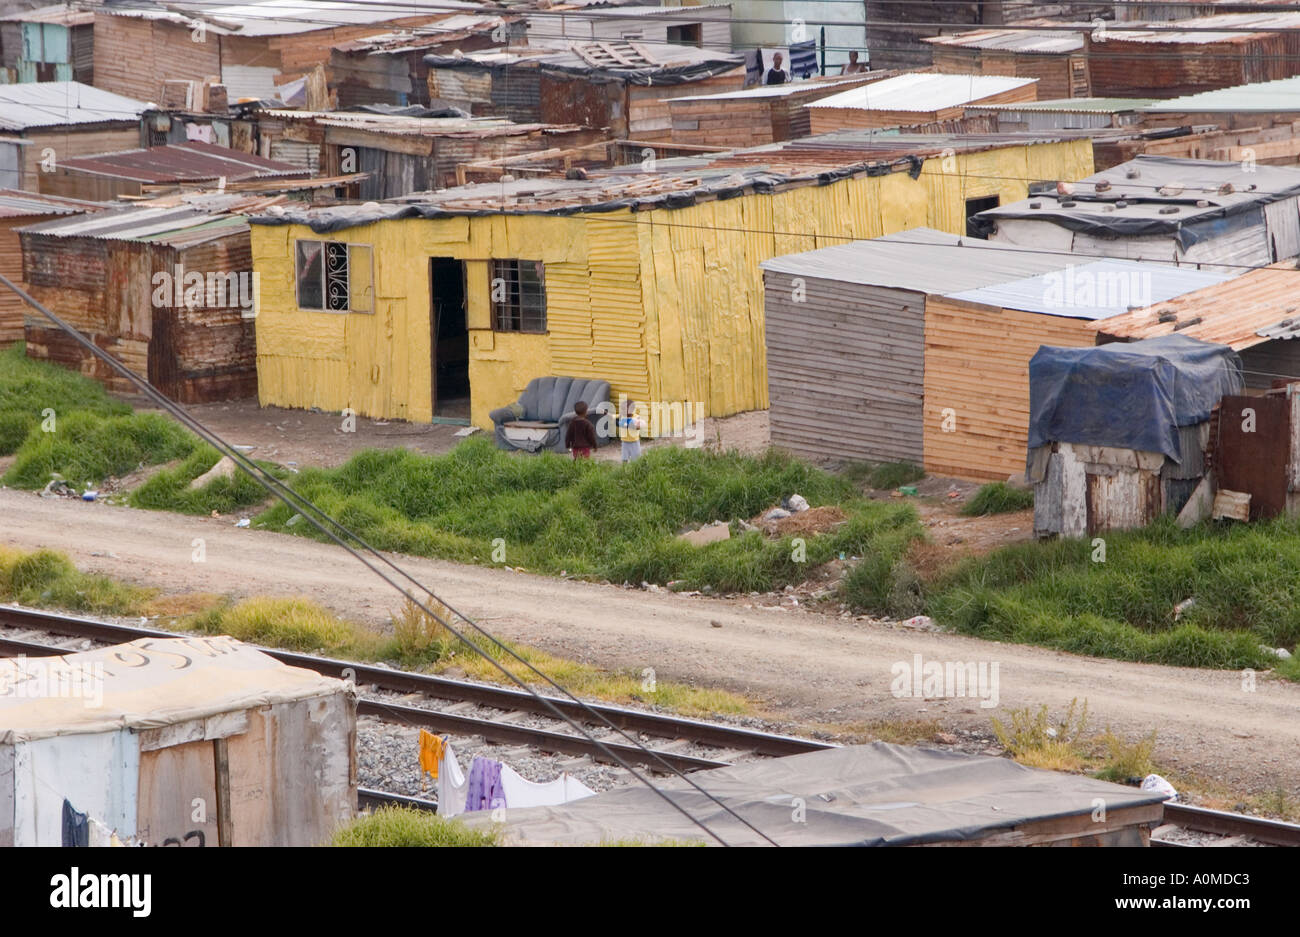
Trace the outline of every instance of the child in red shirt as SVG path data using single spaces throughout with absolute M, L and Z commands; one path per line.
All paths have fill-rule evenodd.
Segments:
M 579 401 L 574 405 L 575 418 L 569 423 L 566 433 L 565 444 L 567 448 L 571 450 L 574 459 L 589 458 L 596 445 L 596 437 L 595 428 L 587 417 L 588 406 L 585 402 Z

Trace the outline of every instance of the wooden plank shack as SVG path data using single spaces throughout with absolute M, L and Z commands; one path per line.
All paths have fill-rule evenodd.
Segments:
M 202 30 L 194 19 L 172 10 L 97 9 L 94 30 L 94 71 L 97 87 L 147 101 L 160 102 L 165 80 L 218 80 L 229 89 L 231 101 L 246 97 L 271 97 L 282 84 L 305 75 L 321 63 L 328 67 L 333 46 L 372 35 L 384 28 L 425 25 L 447 15 L 444 9 L 400 17 L 393 9 L 378 9 L 363 22 L 304 30 L 301 20 L 290 17 L 281 22 L 259 16 L 254 33 L 241 34 L 222 26 L 223 10 L 217 6 L 206 9 Z
M 804 105 L 810 115 L 810 130 L 814 134 L 843 129 L 871 129 L 892 128 L 960 119 L 965 116 L 966 105 L 1028 102 L 1037 100 L 1036 83 L 1033 79 L 1018 79 L 999 76 L 977 76 L 968 80 L 965 76 L 928 74 L 904 74 L 876 83 L 842 92 Z
M 161 102 L 164 80 L 202 80 L 219 76 L 222 68 L 220 43 L 215 32 L 210 32 L 204 41 L 195 41 L 192 29 L 180 22 L 96 11 L 94 28 L 94 71 L 96 87 L 143 101 Z
M 860 85 L 894 76 L 896 72 L 876 71 L 851 76 L 827 78 L 774 86 L 765 86 L 716 94 L 692 93 L 683 97 L 665 101 L 671 116 L 671 137 L 674 142 L 698 145 L 723 146 L 741 146 L 758 145 L 806 136 L 810 133 L 810 112 L 802 105 Z
M 22 249 L 18 229 L 67 216 L 102 209 L 103 205 L 12 190 L 0 189 L 0 273 L 27 289 L 23 274 Z M 24 338 L 24 316 L 29 308 L 17 295 L 7 288 L 0 287 L 0 349 Z
M 159 209 L 134 208 L 100 213 L 103 226 L 127 225 L 135 217 L 141 224 L 141 240 L 117 230 L 112 237 L 99 236 L 93 223 L 84 234 L 66 234 L 81 218 L 41 225 L 22 232 L 24 274 L 34 297 L 175 401 L 191 403 L 240 398 L 256 392 L 256 375 L 253 310 L 256 299 L 248 225 L 241 217 L 179 210 L 173 231 L 154 232 Z M 133 385 L 30 309 L 24 322 L 28 356 L 53 361 L 93 377 L 115 392 L 133 392 Z
M 1040 346 L 1084 347 L 1094 345 L 1095 331 L 1091 321 L 984 305 L 933 295 L 927 298 L 925 311 L 924 466 L 932 474 L 987 480 L 1004 480 L 1010 475 L 1024 470 L 1029 418 L 1028 362 Z
M 965 75 L 1000 75 L 1038 79 L 1037 93 L 1040 100 L 1091 96 L 1091 88 L 1087 59 L 1083 52 L 1083 39 L 1078 31 L 1062 33 L 1008 29 L 986 30 L 927 39 L 933 50 L 933 70 L 939 73 Z
M 1229 14 L 1184 20 L 1178 23 L 1196 32 L 1109 32 L 1102 43 L 1085 36 L 1085 51 L 1088 59 L 1093 94 L 1100 96 L 1156 96 L 1169 97 L 1300 75 L 1300 12 Z M 1215 27 L 1242 30 L 1253 27 L 1258 31 L 1214 32 Z

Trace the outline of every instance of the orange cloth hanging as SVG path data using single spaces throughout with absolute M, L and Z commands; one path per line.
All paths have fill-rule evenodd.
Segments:
M 443 739 L 430 733 L 422 728 L 419 733 L 419 760 L 421 769 L 437 780 L 439 773 L 439 764 L 442 758 L 445 744 Z

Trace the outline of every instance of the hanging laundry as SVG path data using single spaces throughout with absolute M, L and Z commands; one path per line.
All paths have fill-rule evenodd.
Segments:
M 445 746 L 443 739 L 430 733 L 422 728 L 419 733 L 419 761 L 422 772 L 426 773 L 435 779 L 439 779 L 439 765 L 442 759 Z
M 84 847 L 89 845 L 89 827 L 87 814 L 78 812 L 65 797 L 63 802 L 62 843 L 63 847 Z
M 466 812 L 496 808 L 505 805 L 505 797 L 501 787 L 501 763 L 494 760 L 476 756 L 469 771 L 465 808 Z
M 442 750 L 442 758 L 439 765 L 438 782 L 438 803 L 437 812 L 439 816 L 448 817 L 457 815 L 464 812 L 468 782 L 460 766 L 450 743 L 444 743 Z
M 105 824 L 90 815 L 88 819 L 89 828 L 88 835 L 88 846 L 93 847 L 110 847 L 115 836 L 115 832 Z
M 565 773 L 551 782 L 539 783 L 528 781 L 507 765 L 501 767 L 501 785 L 505 799 L 505 805 L 510 808 L 542 806 L 552 806 L 594 795 L 594 791 L 577 779 Z

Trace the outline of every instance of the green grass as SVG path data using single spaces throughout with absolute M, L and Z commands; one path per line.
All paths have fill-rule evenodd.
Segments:
M 190 490 L 190 483 L 213 467 L 221 455 L 205 442 L 197 446 L 178 466 L 158 472 L 129 494 L 128 503 L 133 507 L 209 516 L 214 510 L 222 515 L 265 502 L 270 496 L 263 487 L 241 470 L 230 477 L 213 479 L 198 489 Z M 289 473 L 273 463 L 258 461 L 257 465 L 279 478 L 285 478 Z
M 1089 540 L 1062 540 L 1019 544 L 966 560 L 927 584 L 928 611 L 943 625 L 984 638 L 1045 646 L 1092 656 L 1184 666 L 1219 668 L 1275 668 L 1280 676 L 1297 677 L 1295 660 L 1281 662 L 1258 646 L 1295 648 L 1300 632 L 1300 523 L 1284 519 L 1247 525 L 1204 525 L 1181 531 L 1171 518 L 1162 518 L 1148 528 L 1105 535 L 1105 562 L 1093 562 L 1097 550 Z M 1175 620 L 1174 606 L 1189 598 L 1197 601 Z
M 677 447 L 652 451 L 628 465 L 569 459 L 550 453 L 524 458 L 497 450 L 488 440 L 470 439 L 446 455 L 429 457 L 401 449 L 364 451 L 337 469 L 308 469 L 295 478 L 293 487 L 378 548 L 472 563 L 521 567 L 537 572 L 633 583 L 681 580 L 685 589 L 709 586 L 719 591 L 762 591 L 804 580 L 807 570 L 842 553 L 859 555 L 881 531 L 909 523 L 915 515 L 904 506 L 874 503 L 855 495 L 849 482 L 774 451 L 758 458 Z M 849 519 L 834 531 L 805 539 L 806 561 L 798 562 L 793 540 L 770 541 L 752 532 L 700 548 L 676 539 L 677 531 L 689 525 L 751 518 L 793 492 L 801 494 L 813 505 L 839 504 Z M 254 525 L 320 538 L 308 524 L 292 523 L 294 512 L 279 504 L 258 516 Z
M 0 547 L 0 600 L 35 607 L 55 607 L 71 611 L 127 616 L 140 614 L 157 592 L 78 571 L 65 555 L 49 550 L 27 553 Z
M 333 835 L 330 845 L 336 847 L 485 847 L 499 845 L 500 834 L 494 830 L 481 831 L 467 827 L 460 821 L 413 808 L 392 806 L 379 808 L 369 815 L 357 818 L 341 828 Z
M 866 462 L 850 462 L 841 467 L 839 474 L 856 485 L 877 490 L 892 490 L 904 485 L 919 481 L 925 477 L 925 472 L 920 466 L 905 462 L 876 463 Z
M 82 375 L 52 364 L 27 358 L 22 342 L 0 351 L 0 455 L 13 454 L 34 429 L 38 429 L 45 419 L 44 410 L 54 410 L 56 431 L 61 420 L 75 412 L 89 412 L 104 416 L 122 416 L 131 413 L 131 407 L 109 398 L 100 384 Z
M 301 652 L 323 653 L 340 658 L 375 660 L 399 655 L 396 643 L 380 634 L 339 618 L 320 606 L 304 598 L 259 598 L 246 599 L 234 604 L 223 601 L 202 612 L 175 622 L 174 626 L 180 629 L 227 635 L 246 642 Z
M 1015 488 L 1004 482 L 993 482 L 982 486 L 962 507 L 960 513 L 966 516 L 979 516 L 1017 511 L 1034 507 L 1034 495 L 1032 490 Z
M 105 417 L 89 412 L 74 412 L 60 419 L 55 432 L 46 433 L 39 427 L 32 430 L 17 451 L 15 461 L 3 478 L 4 483 L 16 488 L 41 489 L 56 472 L 75 488 L 97 485 L 108 477 L 125 475 L 141 466 L 161 463 L 190 456 L 198 440 L 177 423 L 159 414 L 135 414 Z

